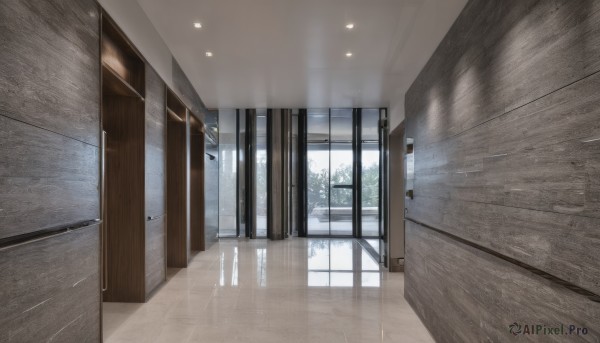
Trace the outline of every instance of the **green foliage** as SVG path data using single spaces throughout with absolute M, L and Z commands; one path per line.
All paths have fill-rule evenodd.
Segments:
M 330 195 L 330 183 L 328 169 L 323 169 L 318 171 L 314 171 L 315 162 L 309 159 L 308 162 L 307 182 L 308 198 L 308 213 L 311 213 L 314 208 L 319 207 L 329 207 L 328 197 L 331 196 L 331 207 L 352 207 L 352 189 L 331 189 Z M 379 169 L 377 165 L 372 165 L 362 171 L 362 201 L 363 207 L 377 207 L 379 196 Z M 257 181 L 256 185 L 257 207 L 257 215 L 266 215 L 267 201 L 267 193 L 266 156 L 259 156 L 256 163 L 256 175 Z M 331 185 L 346 184 L 352 184 L 352 165 L 342 165 L 342 167 L 332 171 L 331 180 Z
M 308 193 L 308 213 L 311 213 L 314 208 L 319 207 L 329 207 L 328 199 L 330 188 L 328 170 L 324 169 L 317 171 L 314 170 L 315 161 L 309 160 L 308 163 L 307 181 Z M 379 169 L 377 165 L 372 165 L 363 170 L 362 177 L 363 181 L 362 190 L 362 199 L 363 207 L 377 207 L 379 196 Z M 335 189 L 331 188 L 331 207 L 352 207 L 352 189 Z M 331 180 L 331 185 L 348 184 L 352 184 L 352 165 L 344 165 L 340 168 L 332 171 Z

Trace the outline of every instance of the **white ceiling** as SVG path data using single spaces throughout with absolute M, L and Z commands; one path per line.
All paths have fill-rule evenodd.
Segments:
M 439 43 L 465 4 L 467 0 L 176 0 L 137 0 L 188 76 L 208 108 L 231 108 L 368 107 L 386 107 L 405 92 Z M 198 30 L 193 27 L 195 21 L 201 21 L 203 28 Z M 355 23 L 355 28 L 350 31 L 344 27 L 349 22 Z M 212 59 L 205 56 L 206 50 L 214 53 Z M 347 51 L 354 53 L 351 58 L 344 57 Z

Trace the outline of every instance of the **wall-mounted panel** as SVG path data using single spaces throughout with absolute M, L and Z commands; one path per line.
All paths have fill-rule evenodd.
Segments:
M 510 342 L 515 340 L 553 342 L 597 342 L 600 338 L 600 304 L 527 270 L 411 222 L 406 223 L 406 264 L 405 269 L 406 297 L 438 342 Z M 587 329 L 587 335 L 523 335 L 515 337 L 509 329 L 514 322 L 520 325 L 522 330 L 525 325 L 543 325 L 553 328 L 563 326 L 563 333 L 569 333 L 569 325 Z
M 600 225 L 600 161 L 600 123 L 600 96 L 597 91 L 600 87 L 600 74 L 595 74 L 534 102 L 447 140 L 442 144 L 433 144 L 424 148 L 417 147 L 415 166 L 415 200 L 408 203 L 410 217 L 489 247 L 593 291 L 600 294 L 600 256 L 595 252 L 600 243 L 595 231 Z M 578 268 L 573 269 L 573 261 L 577 261 Z
M 99 152 L 98 147 L 83 143 L 0 115 L 0 200 L 0 239 L 45 229 L 63 226 L 81 221 L 99 218 L 99 173 L 98 162 Z
M 100 292 L 99 269 L 99 224 L 78 230 L 7 248 L 0 249 L 0 316 L 0 342 L 98 342 L 100 338 Z
M 166 258 L 165 252 L 166 232 L 166 114 L 166 90 L 165 85 L 158 75 L 150 66 L 146 65 L 145 82 L 146 80 L 145 101 L 146 116 L 145 149 L 145 211 L 147 220 L 146 227 L 146 261 L 145 265 L 146 283 L 146 297 L 161 283 L 165 280 Z
M 146 97 L 145 101 L 146 111 L 146 136 L 145 140 L 146 144 L 145 152 L 146 162 L 145 170 L 146 176 L 146 216 L 158 216 L 166 213 L 165 197 L 166 183 L 166 175 L 165 171 L 166 159 L 166 119 L 165 96 L 165 85 L 155 72 L 150 67 L 146 67 Z
M 165 235 L 166 221 L 165 215 L 160 217 L 147 221 L 146 226 L 146 232 L 145 237 L 146 241 L 145 254 L 145 286 L 146 300 L 158 286 L 165 281 L 166 277 Z
M 97 146 L 99 145 L 99 59 L 99 13 L 97 3 L 91 0 L 77 1 L 33 1 L 7 0 L 0 3 L 0 21 L 2 25 L 2 34 L 0 34 L 0 95 L 0 114 Z
M 420 132 L 419 143 L 421 147 L 460 133 L 542 97 L 594 73 L 600 69 L 600 3 L 592 0 L 574 1 L 565 0 L 553 1 L 524 0 L 520 1 L 470 1 L 408 92 L 406 99 L 407 116 L 413 116 L 409 130 L 416 129 Z
M 597 303 L 585 304 L 576 299 L 581 293 L 600 295 L 600 237 L 597 229 L 600 225 L 600 107 L 598 90 L 600 83 L 600 4 L 596 1 L 494 1 L 472 0 L 468 4 L 406 95 L 406 136 L 414 139 L 414 199 L 406 199 L 407 218 L 427 225 L 412 230 L 412 242 L 407 241 L 406 274 L 406 296 L 435 337 L 444 341 L 507 341 L 492 323 L 508 319 L 573 322 L 590 319 L 592 323 L 598 323 Z M 515 271 L 523 272 L 522 265 L 550 277 L 542 283 L 525 280 L 513 272 L 494 275 L 512 260 Z M 502 292 L 512 296 L 530 309 L 529 318 L 516 318 L 520 311 L 511 311 L 512 302 L 495 293 Z M 486 306 L 475 306 L 472 299 L 489 292 L 492 296 Z M 562 288 L 560 292 L 547 290 L 545 283 Z M 456 323 L 455 318 L 472 318 L 472 323 Z M 468 249 L 460 247 L 461 240 L 473 243 Z M 576 305 L 570 306 L 557 299 L 568 299 Z M 442 333 L 451 331 L 456 334 L 443 338 Z M 436 313 L 454 313 L 440 318 Z M 462 275 L 461 270 L 469 270 L 470 276 Z M 547 306 L 548 300 L 561 305 Z M 440 239 L 438 231 L 449 234 Z M 598 326 L 582 323 L 593 327 L 597 336 Z M 487 248 L 494 259 L 483 253 Z M 495 280 L 497 286 L 490 285 L 488 280 Z M 568 283 L 574 291 L 563 288 Z M 473 292 L 466 298 L 464 292 Z
M 167 127 L 167 239 L 167 263 L 168 267 L 186 268 L 189 258 L 189 212 L 188 193 L 189 187 L 188 166 L 189 146 L 187 120 L 187 110 L 169 90 L 167 97 L 168 114 Z

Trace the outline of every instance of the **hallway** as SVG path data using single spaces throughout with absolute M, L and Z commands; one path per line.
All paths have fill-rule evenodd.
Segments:
M 379 267 L 357 241 L 349 239 L 343 240 L 293 238 L 285 241 L 251 240 L 222 240 L 203 253 L 196 255 L 186 269 L 169 269 L 167 281 L 146 304 L 103 303 L 104 340 L 111 343 L 124 342 L 262 342 L 432 342 L 430 335 L 403 297 L 404 287 L 403 274 L 380 271 Z

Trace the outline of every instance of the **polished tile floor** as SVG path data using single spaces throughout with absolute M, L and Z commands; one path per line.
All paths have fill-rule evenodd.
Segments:
M 433 342 L 431 337 L 403 297 L 403 274 L 384 272 L 355 240 L 314 239 L 293 238 L 285 241 L 249 240 L 222 240 L 207 251 L 196 255 L 187 269 L 170 269 L 167 283 L 145 304 L 104 303 L 104 342 L 319 342 Z

